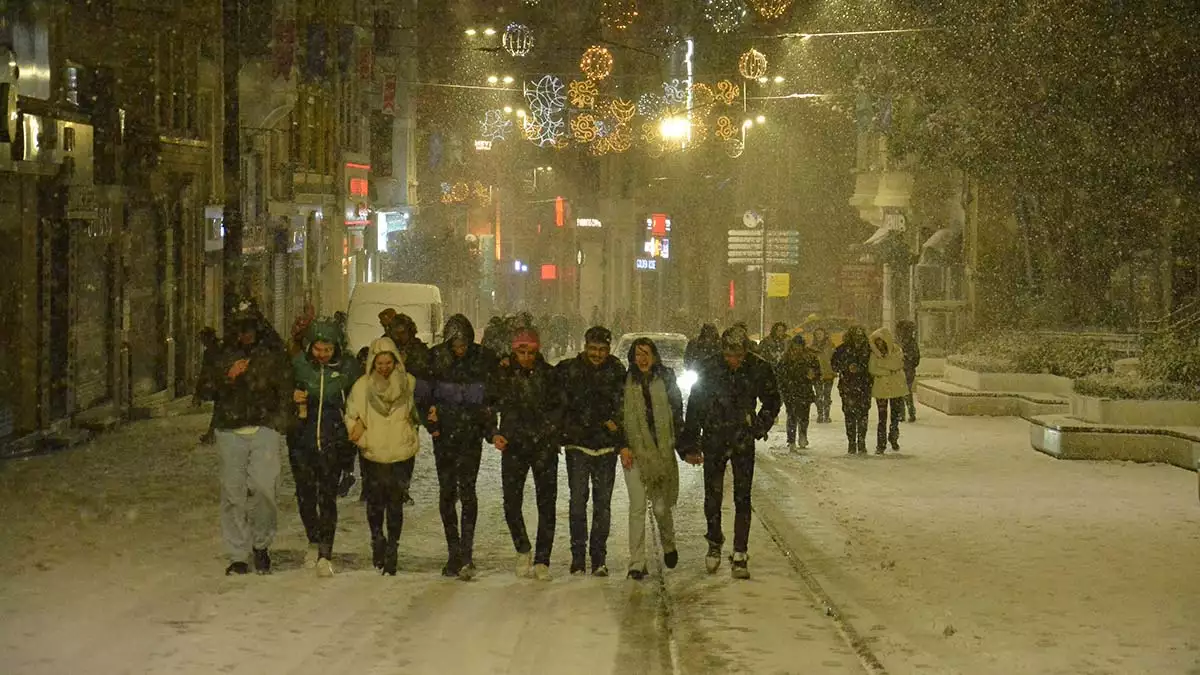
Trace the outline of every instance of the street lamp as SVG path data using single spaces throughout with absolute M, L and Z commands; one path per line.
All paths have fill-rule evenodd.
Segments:
M 510 106 L 505 106 L 503 110 L 506 114 L 510 114 L 513 112 L 513 108 Z
M 488 27 L 490 28 L 487 28 L 483 31 L 486 36 L 493 36 L 496 34 L 496 30 L 494 28 Z
M 470 37 L 474 37 L 477 33 L 476 29 L 472 28 L 469 28 L 465 30 L 465 34 Z
M 506 84 L 512 84 L 514 80 L 514 79 L 511 75 L 508 75 L 504 76 L 503 81 Z
M 773 81 L 777 84 L 783 83 L 785 78 L 782 76 L 778 75 L 773 78 Z
M 763 124 L 767 121 L 766 120 L 765 116 L 761 115 L 758 115 L 755 120 L 759 125 Z
M 492 75 L 487 78 L 487 82 L 490 84 L 494 85 L 498 83 L 499 79 L 496 75 Z
M 671 141 L 681 141 L 687 138 L 690 130 L 690 124 L 687 118 L 677 116 L 665 118 L 661 121 L 659 129 L 660 135 L 664 140 Z

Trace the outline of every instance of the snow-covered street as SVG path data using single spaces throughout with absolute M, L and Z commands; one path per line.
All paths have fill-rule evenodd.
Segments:
M 333 579 L 320 579 L 301 565 L 304 541 L 286 468 L 273 576 L 225 577 L 217 521 L 216 452 L 195 442 L 207 420 L 199 415 L 132 423 L 74 451 L 0 463 L 0 542 L 0 656 L 6 673 L 602 673 L 862 673 L 875 657 L 888 673 L 1200 673 L 1200 576 L 1200 518 L 1194 475 L 1171 467 L 1060 462 L 1030 450 L 1024 421 L 1008 419 L 949 418 L 923 408 L 921 422 L 902 427 L 901 454 L 849 459 L 836 406 L 834 424 L 812 426 L 813 447 L 798 456 L 783 452 L 781 432 L 760 455 L 755 485 L 756 520 L 750 544 L 752 581 L 734 582 L 725 564 L 715 576 L 704 573 L 701 471 L 684 465 L 678 522 L 681 560 L 677 570 L 664 571 L 657 550 L 648 580 L 627 581 L 627 502 L 622 478 L 615 489 L 608 579 L 569 577 L 566 468 L 560 463 L 558 529 L 550 584 L 513 577 L 512 546 L 501 514 L 498 454 L 487 446 L 479 486 L 481 508 L 476 556 L 482 575 L 470 584 L 440 577 L 445 551 L 436 503 L 437 485 L 428 448 L 418 460 L 396 578 L 380 577 L 371 568 L 364 509 L 356 499 L 342 500 Z M 527 523 L 534 525 L 531 492 L 526 492 Z M 733 525 L 727 486 L 727 534 Z

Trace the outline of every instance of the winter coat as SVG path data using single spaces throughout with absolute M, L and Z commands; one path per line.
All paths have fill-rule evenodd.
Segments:
M 789 349 L 776 369 L 780 393 L 784 402 L 790 404 L 799 404 L 815 401 L 814 385 L 821 380 L 820 364 L 817 356 L 802 345 L 795 345 Z
M 873 379 L 871 394 L 875 399 L 890 399 L 906 397 L 909 392 L 904 371 L 904 355 L 889 329 L 881 328 L 872 333 L 870 339 L 871 355 L 869 361 L 869 371 Z M 876 339 L 882 339 L 886 345 L 886 353 L 880 350 L 875 343 Z
M 421 410 L 427 412 L 431 406 L 436 408 L 438 421 L 430 424 L 427 413 L 422 416 L 430 433 L 439 432 L 439 444 L 448 441 L 476 442 L 480 439 L 489 438 L 495 433 L 494 417 L 486 399 L 487 384 L 496 374 L 499 360 L 493 351 L 474 342 L 474 330 L 469 320 L 460 314 L 451 317 L 446 323 L 443 333 L 447 339 L 429 351 L 428 394 L 421 404 Z M 452 342 L 460 338 L 467 343 L 466 353 L 461 357 L 454 356 Z
M 499 356 L 507 353 L 509 349 L 509 336 L 503 320 L 502 319 L 494 318 L 485 329 L 481 341 L 482 345 L 492 351 L 495 355 Z
M 759 345 L 759 351 L 763 358 L 769 362 L 772 366 L 778 366 L 788 349 L 790 341 L 788 337 L 776 337 L 772 334 L 765 338 Z M 787 326 L 783 324 L 778 324 L 772 327 L 772 333 L 777 326 Z
M 624 382 L 622 424 L 627 430 L 628 446 L 648 496 L 657 503 L 674 506 L 677 501 L 679 489 L 678 461 L 676 454 L 682 450 L 677 441 L 683 427 L 683 408 L 682 397 L 673 370 L 657 364 L 648 374 L 644 374 L 633 365 Z
M 292 422 L 293 400 L 293 375 L 286 346 L 281 338 L 259 313 L 253 312 L 257 322 L 255 343 L 241 346 L 235 334 L 225 341 L 220 352 L 213 360 L 214 400 L 213 428 L 219 430 L 235 430 L 247 427 L 267 427 L 286 434 Z M 242 359 L 248 359 L 248 369 L 232 381 L 227 374 L 234 363 Z
M 626 370 L 619 359 L 611 355 L 599 366 L 594 366 L 583 353 L 561 363 L 555 369 L 563 387 L 565 398 L 563 416 L 563 444 L 568 447 L 582 449 L 586 451 L 618 450 L 626 445 L 622 422 L 622 403 Z M 616 424 L 616 430 L 611 432 L 605 424 L 610 421 Z
M 904 355 L 904 367 L 907 374 L 915 374 L 921 360 L 921 355 L 914 325 L 908 321 L 903 321 L 898 324 L 896 339 L 899 346 Z
M 419 449 L 418 420 L 414 397 L 416 379 L 404 370 L 398 349 L 390 338 L 379 338 L 372 343 L 369 354 L 370 372 L 357 380 L 352 388 L 346 404 L 345 426 L 352 430 L 357 423 L 364 427 L 363 435 L 355 443 L 364 459 L 375 463 L 388 464 L 405 461 L 414 457 Z M 374 371 L 375 358 L 381 353 L 390 353 L 397 361 L 397 366 L 386 382 L 386 389 L 380 390 Z
M 690 370 L 698 369 L 699 364 L 709 359 L 718 357 L 721 353 L 720 337 L 715 326 L 707 323 L 702 329 L 698 337 L 689 341 L 685 349 L 684 363 L 686 368 Z
M 507 365 L 500 368 L 497 376 L 489 388 L 488 399 L 494 410 L 498 412 L 500 419 L 497 432 L 509 442 L 509 451 L 531 449 L 557 449 L 562 435 L 562 417 L 564 402 L 561 385 L 554 369 L 539 353 L 532 369 L 527 370 L 520 367 L 513 357 Z
M 293 358 L 293 377 L 296 389 L 307 392 L 307 416 L 298 420 L 289 440 L 289 445 L 295 449 L 326 451 L 338 451 L 348 443 L 348 431 L 345 425 L 346 405 L 350 390 L 360 375 L 358 360 L 347 357 L 342 353 L 340 331 L 329 322 L 315 322 L 308 330 L 306 352 Z M 334 346 L 333 356 L 327 364 L 318 363 L 312 356 L 313 344 L 318 341 L 331 342 Z
M 765 439 L 780 412 L 781 404 L 776 377 L 769 363 L 753 353 L 747 352 L 744 361 L 736 371 L 731 369 L 721 356 L 700 363 L 698 385 L 690 391 L 682 444 L 688 452 L 702 442 L 709 448 L 709 443 L 742 445 L 752 443 L 754 439 Z
M 821 379 L 824 381 L 833 381 L 835 377 L 835 373 L 832 363 L 834 348 L 828 335 L 826 334 L 823 340 L 818 343 L 814 342 L 806 347 L 818 359 L 820 366 Z
M 834 350 L 831 362 L 832 367 L 838 376 L 838 390 L 842 398 L 871 398 L 871 377 L 870 373 L 871 345 L 859 327 L 848 332 L 846 340 Z M 859 337 L 852 336 L 854 331 L 858 331 Z

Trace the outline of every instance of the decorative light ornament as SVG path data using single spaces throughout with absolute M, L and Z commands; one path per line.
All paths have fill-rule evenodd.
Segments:
M 622 123 L 617 124 L 608 138 L 610 149 L 612 152 L 621 153 L 628 151 L 632 146 L 632 131 L 628 124 Z
M 688 87 L 686 83 L 682 83 L 677 79 L 663 83 L 663 98 L 666 104 L 671 105 L 676 105 L 686 101 Z
M 534 45 L 534 38 L 532 30 L 529 27 L 519 23 L 510 23 L 506 28 L 502 38 L 502 46 L 511 55 L 517 57 L 522 57 L 527 55 L 532 49 Z
M 593 156 L 601 156 L 607 154 L 611 149 L 611 143 L 608 138 L 600 137 L 594 140 L 589 146 L 589 150 Z
M 740 94 L 740 87 L 736 84 L 728 80 L 723 80 L 717 83 L 717 98 L 727 105 L 732 105 L 737 99 Z
M 552 75 L 546 75 L 534 83 L 526 83 L 524 89 L 524 95 L 529 105 L 530 111 L 536 114 L 543 112 L 550 114 L 562 110 L 565 106 L 566 100 L 563 93 L 564 86 L 562 80 Z
M 643 94 L 639 99 L 637 105 L 637 113 L 646 117 L 652 117 L 657 115 L 665 105 L 663 97 L 657 94 L 648 92 Z
M 603 25 L 608 28 L 623 30 L 631 26 L 638 15 L 636 0 L 603 0 L 601 7 L 601 13 L 600 18 Z
M 733 123 L 731 118 L 727 116 L 722 116 L 718 118 L 715 132 L 716 136 L 725 141 L 727 141 L 735 137 L 737 133 L 737 128 Z
M 481 138 L 492 141 L 502 141 L 506 139 L 513 126 L 512 121 L 505 116 L 501 110 L 496 109 L 487 111 L 481 125 Z
M 770 20 L 778 19 L 785 14 L 792 4 L 792 0 L 749 0 L 750 3 L 759 14 L 764 18 Z
M 746 8 L 741 0 L 705 0 L 704 15 L 711 25 L 716 33 L 727 34 L 736 30 L 742 25 L 747 13 Z
M 764 76 L 767 71 L 767 67 L 768 63 L 765 55 L 753 48 L 741 55 L 739 62 L 739 71 L 743 78 L 750 80 L 757 79 Z
M 716 95 L 708 85 L 703 83 L 695 83 L 690 89 L 692 97 L 692 110 L 699 110 L 703 115 L 716 99 Z
M 491 196 L 490 189 L 479 181 L 475 181 L 473 192 L 474 197 L 485 205 L 490 204 Z
M 733 159 L 740 157 L 744 151 L 744 144 L 740 138 L 732 138 L 724 141 L 724 146 L 727 156 Z
M 581 81 L 573 81 L 568 84 L 568 97 L 573 107 L 581 109 L 590 109 L 594 107 L 595 102 L 595 98 L 598 94 L 598 89 L 594 80 L 583 80 Z
M 609 106 L 609 113 L 616 119 L 618 123 L 629 123 L 637 112 L 637 107 L 633 102 L 622 99 L 614 99 Z
M 584 113 L 576 116 L 570 123 L 570 127 L 574 140 L 583 143 L 589 143 L 597 138 L 598 135 L 597 122 L 594 116 L 588 113 Z
M 589 80 L 601 80 L 606 78 L 611 74 L 614 62 L 611 52 L 606 48 L 596 45 L 587 48 L 580 61 L 580 69 Z
M 456 203 L 464 201 L 468 199 L 471 193 L 470 186 L 464 182 L 455 183 L 450 194 L 451 200 Z

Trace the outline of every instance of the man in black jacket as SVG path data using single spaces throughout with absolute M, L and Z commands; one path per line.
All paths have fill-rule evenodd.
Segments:
M 722 335 L 722 357 L 702 362 L 698 387 L 690 392 L 682 444 L 688 451 L 699 446 L 704 456 L 705 491 L 705 512 L 708 528 L 706 538 L 710 544 L 705 565 L 711 574 L 720 566 L 724 537 L 721 524 L 721 507 L 726 466 L 732 462 L 735 514 L 732 576 L 742 579 L 749 578 L 747 561 L 748 539 L 751 520 L 751 493 L 755 459 L 755 440 L 765 440 L 780 410 L 781 401 L 773 369 L 767 362 L 749 350 L 749 340 L 743 328 L 733 327 Z
M 540 352 L 540 340 L 535 330 L 526 328 L 517 332 L 512 341 L 512 355 L 508 364 L 502 367 L 490 394 L 500 417 L 499 429 L 492 439 L 493 444 L 502 454 L 501 467 L 505 516 L 517 554 L 516 569 L 518 576 L 525 577 L 531 574 L 540 580 L 550 580 L 549 567 L 556 523 L 557 475 L 559 443 L 561 435 L 562 391 L 553 367 L 545 361 Z M 532 551 L 522 511 L 525 482 L 531 470 L 533 475 L 538 515 L 536 541 Z
M 257 573 L 270 573 L 269 547 L 276 532 L 277 518 L 276 491 L 280 473 L 283 438 L 293 417 L 293 372 L 284 342 L 268 323 L 251 300 L 242 300 L 237 305 L 230 325 L 233 336 L 215 363 L 217 372 L 213 426 L 221 462 L 221 530 L 230 561 L 225 574 L 247 574 L 251 554 Z
M 482 440 L 494 435 L 494 416 L 485 399 L 486 384 L 495 374 L 498 358 L 490 349 L 475 343 L 473 326 L 464 315 L 456 314 L 447 321 L 443 333 L 446 340 L 430 351 L 428 408 L 423 416 L 432 437 L 439 484 L 439 507 L 447 543 L 448 560 L 442 574 L 468 581 L 474 578 L 473 547 L 478 508 L 476 485 L 482 454 Z M 455 503 L 462 503 L 461 522 Z
M 565 395 L 563 444 L 565 449 L 570 496 L 571 574 L 585 574 L 587 555 L 590 551 L 592 575 L 607 576 L 606 554 L 611 522 L 611 499 L 615 481 L 617 451 L 625 446 L 624 433 L 621 426 L 623 389 L 626 371 L 620 360 L 610 353 L 612 334 L 605 328 L 598 326 L 588 329 L 584 337 L 585 350 L 576 357 L 558 364 L 557 370 Z M 590 541 L 588 535 L 587 508 L 590 491 L 593 502 L 593 511 Z

